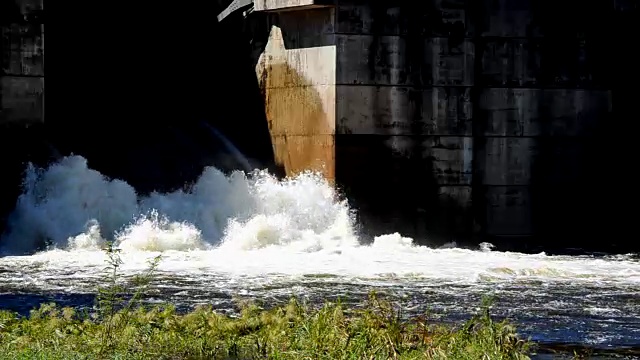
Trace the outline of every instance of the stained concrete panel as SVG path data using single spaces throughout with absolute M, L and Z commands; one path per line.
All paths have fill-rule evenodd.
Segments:
M 345 193 L 364 219 L 365 231 L 385 230 L 382 232 L 399 231 L 408 236 L 414 236 L 421 244 L 426 239 L 435 239 L 449 241 L 452 234 L 470 234 L 473 226 L 471 211 L 471 187 L 464 185 L 464 174 L 460 174 L 463 167 L 454 168 L 454 164 L 463 164 L 464 145 L 460 143 L 460 137 L 442 138 L 427 136 L 338 135 L 336 135 L 336 178 L 341 190 Z M 386 222 L 387 228 L 377 226 Z M 452 163 L 445 163 L 446 159 L 452 159 Z
M 595 1 L 591 2 L 578 0 L 552 1 L 528 0 L 473 0 L 474 7 L 475 27 L 477 35 L 487 37 L 500 37 L 504 38 L 513 37 L 579 37 L 591 31 L 603 31 L 602 25 L 613 9 L 613 3 L 609 1 Z
M 256 68 L 257 75 L 261 82 L 261 86 L 266 89 L 290 87 L 300 87 L 316 85 L 331 85 L 335 84 L 336 70 L 335 60 L 336 52 L 334 46 L 329 46 L 288 50 L 283 47 L 275 48 L 284 45 L 271 45 L 278 44 L 280 31 L 274 31 L 274 37 L 265 50 L 265 55 L 262 56 Z
M 464 87 L 441 87 L 424 89 L 411 87 L 389 86 L 388 87 L 337 85 L 337 133 L 342 134 L 412 135 L 471 135 L 472 131 L 471 121 L 472 117 L 471 89 Z
M 335 1 L 325 0 L 254 0 L 254 11 L 284 11 L 303 10 L 307 10 L 320 7 L 325 7 L 333 5 Z
M 470 185 L 472 181 L 473 147 L 473 138 L 457 136 L 388 136 L 364 135 L 377 147 L 381 157 L 387 157 L 398 158 L 400 162 L 408 161 L 416 166 L 415 170 L 422 176 L 427 177 L 433 186 L 448 185 Z M 366 154 L 366 149 L 362 149 L 364 156 L 374 156 Z M 354 136 L 364 136 L 362 135 L 350 135 Z M 399 177 L 398 182 L 403 178 Z
M 314 170 L 322 172 L 326 178 L 333 180 L 335 175 L 334 166 L 335 160 L 334 147 L 336 91 L 335 87 L 336 69 L 336 47 L 325 43 L 332 38 L 325 33 L 328 25 L 332 20 L 332 9 L 298 12 L 288 12 L 282 15 L 280 21 L 272 23 L 267 43 L 256 64 L 256 72 L 265 102 L 265 112 L 274 149 L 276 163 L 284 168 L 286 175 L 291 176 L 305 170 Z M 301 45 L 302 39 L 312 39 L 304 45 L 322 44 L 322 46 L 292 47 Z M 316 34 L 308 34 L 308 29 L 319 29 Z
M 477 224 L 475 223 L 473 211 L 473 190 L 471 186 L 438 186 L 437 206 L 434 209 L 434 211 L 424 212 L 426 227 L 423 231 L 428 243 L 432 241 L 444 242 L 466 240 L 477 230 Z
M 528 187 L 520 186 L 492 186 L 484 188 L 485 214 L 485 231 L 488 236 L 509 236 L 528 235 L 533 233 L 532 210 L 532 200 L 530 191 Z
M 444 211 L 451 210 L 457 210 L 457 212 L 453 212 L 449 214 L 445 214 L 447 218 L 451 218 L 453 222 L 458 222 L 457 227 L 458 225 L 462 229 L 469 226 L 472 207 L 472 186 L 438 186 L 438 197 L 440 204 L 447 204 L 447 206 L 442 206 Z
M 482 36 L 505 37 L 524 37 L 531 33 L 534 22 L 531 15 L 532 11 L 532 2 L 535 0 L 474 0 L 478 2 L 478 9 L 483 9 L 483 17 L 482 21 L 485 26 L 477 31 Z
M 489 185 L 526 185 L 530 183 L 533 164 L 537 150 L 537 138 L 495 137 L 484 139 L 482 150 L 476 148 L 476 154 L 479 166 L 483 173 L 482 184 Z
M 0 78 L 0 123 L 13 122 L 20 122 L 29 123 L 42 121 L 43 117 L 43 107 L 44 79 L 39 77 L 25 77 L 5 76 Z
M 603 156 L 601 143 L 598 137 L 566 137 L 545 137 L 537 138 L 537 143 L 533 157 L 530 184 L 534 186 L 539 186 L 543 188 L 559 186 L 579 186 L 601 176 L 601 165 L 600 160 Z
M 597 137 L 573 137 L 563 136 L 561 137 L 491 137 L 478 140 L 474 148 L 474 156 L 478 170 L 474 175 L 480 176 L 480 183 L 485 185 L 496 186 L 518 185 L 523 186 L 551 186 L 583 183 L 586 179 L 596 176 L 599 168 L 594 166 L 599 147 Z
M 281 29 L 285 47 L 290 50 L 294 49 L 336 45 L 334 32 L 335 14 L 333 8 L 318 8 L 301 11 L 294 11 L 278 13 L 276 25 Z
M 10 14 L 3 14 L 3 19 L 12 19 L 12 21 L 20 21 L 20 24 L 8 24 L 4 23 L 0 29 L 0 39 L 2 43 L 0 51 L 0 76 L 5 76 L 0 79 L 0 122 L 24 122 L 28 123 L 39 122 L 43 120 L 44 78 L 44 51 L 42 25 L 41 0 L 22 0 L 20 1 L 9 1 L 8 7 L 3 7 L 7 12 L 16 11 Z
M 276 162 L 284 166 L 288 176 L 294 175 L 304 171 L 316 171 L 322 173 L 328 180 L 332 181 L 335 177 L 335 152 L 334 135 L 303 135 L 297 136 L 277 135 L 273 134 L 272 138 Z
M 580 136 L 593 135 L 596 128 L 599 124 L 607 119 L 612 104 L 611 92 L 607 90 L 561 89 L 526 89 L 490 88 L 481 90 L 478 107 L 481 111 L 475 120 L 478 124 L 478 129 L 482 129 L 482 134 L 488 136 Z
M 10 50 L 4 55 L 6 60 L 3 65 L 4 74 L 11 75 L 42 76 L 44 75 L 43 55 L 43 50 L 40 45 L 33 44 L 34 38 L 25 38 L 23 43 L 19 49 Z
M 481 54 L 482 71 L 479 75 L 479 81 L 481 85 L 490 86 L 524 86 L 533 87 L 538 86 L 540 82 L 539 75 L 542 67 L 541 60 L 541 45 L 539 41 L 524 39 L 493 38 L 490 40 L 479 41 L 477 45 L 479 49 L 478 53 Z
M 610 113 L 612 109 L 612 93 L 608 90 L 559 89 L 548 89 L 543 92 L 544 101 L 542 105 L 542 109 L 547 109 L 548 119 L 545 123 L 544 133 L 553 136 L 590 136 L 597 135 L 597 129 L 603 125 L 610 117 Z
M 433 136 L 425 139 L 421 145 L 423 149 L 423 157 L 427 160 L 430 165 L 431 171 L 437 184 L 442 185 L 471 185 L 473 172 L 473 137 L 445 136 Z
M 395 4 L 382 3 L 378 6 L 366 4 L 359 4 L 339 2 L 337 9 L 337 17 L 336 32 L 344 34 L 367 34 L 388 35 L 401 35 L 416 34 L 422 36 L 461 36 L 470 35 L 471 22 L 468 18 L 468 3 L 464 0 L 427 0 L 418 2 L 412 2 L 408 7 Z
M 28 14 L 31 10 L 38 9 L 42 9 L 44 0 L 17 0 L 19 1 L 15 1 L 18 5 L 20 8 L 22 13 L 24 14 Z
M 474 46 L 471 41 L 453 42 L 446 38 L 422 38 L 410 39 L 398 36 L 340 35 L 336 35 L 338 51 L 337 68 L 337 84 L 383 85 L 414 85 L 418 86 L 437 85 L 473 85 L 474 63 Z
M 285 135 L 289 136 L 308 135 L 333 135 L 335 131 L 335 85 L 312 85 L 309 86 L 272 88 L 265 90 L 265 107 L 271 135 Z
M 500 86 L 516 87 L 585 88 L 606 88 L 610 81 L 611 74 L 605 55 L 609 50 L 609 44 L 601 38 L 556 38 L 552 37 L 535 39 L 527 38 L 481 38 L 476 41 L 477 53 L 481 58 L 481 72 L 478 76 L 477 85 L 489 87 Z
M 543 131 L 543 121 L 540 106 L 543 101 L 543 91 L 536 89 L 522 89 L 494 88 L 480 90 L 479 103 L 478 105 L 480 112 L 475 120 L 478 124 L 478 128 L 482 130 L 482 135 L 489 136 L 532 136 L 541 135 Z

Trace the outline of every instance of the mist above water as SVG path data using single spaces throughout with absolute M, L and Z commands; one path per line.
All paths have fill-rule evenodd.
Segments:
M 339 274 L 370 275 L 392 273 L 401 273 L 425 276 L 463 278 L 471 281 L 483 277 L 540 277 L 552 279 L 615 281 L 636 283 L 640 281 L 640 266 L 634 261 L 611 263 L 604 259 L 579 258 L 492 252 L 490 244 L 484 244 L 476 251 L 452 248 L 438 249 L 414 245 L 412 240 L 396 233 L 379 235 L 370 246 L 359 243 L 352 211 L 321 175 L 309 172 L 281 181 L 262 170 L 247 174 L 237 171 L 227 176 L 216 168 L 208 167 L 190 189 L 165 194 L 155 193 L 141 198 L 125 181 L 108 179 L 98 172 L 89 168 L 85 158 L 78 156 L 68 156 L 44 170 L 30 165 L 26 172 L 24 190 L 9 221 L 9 230 L 3 235 L 0 244 L 4 254 L 28 254 L 40 250 L 74 252 L 100 251 L 107 241 L 112 241 L 126 253 L 154 252 L 175 253 L 195 253 L 224 254 L 224 260 L 210 266 L 232 272 L 243 272 L 243 259 L 252 258 L 250 266 L 286 273 L 313 273 L 319 271 Z M 190 268 L 189 261 L 180 266 Z
M 64 158 L 47 169 L 27 168 L 24 190 L 9 221 L 10 229 L 2 238 L 2 248 L 7 252 L 31 252 L 45 244 L 51 249 L 80 250 L 100 249 L 106 240 L 115 240 L 118 246 L 130 250 L 183 250 L 210 249 L 221 246 L 248 249 L 290 244 L 312 249 L 329 240 L 334 247 L 356 243 L 350 211 L 345 202 L 338 201 L 331 187 L 318 174 L 308 173 L 281 182 L 265 172 L 256 171 L 248 176 L 242 172 L 235 172 L 228 176 L 213 167 L 206 168 L 196 183 L 187 191 L 178 191 L 167 194 L 154 193 L 145 197 L 138 197 L 134 189 L 123 181 L 107 179 L 98 172 L 88 168 L 86 160 L 78 155 Z
M 0 241 L 3 254 L 27 254 L 46 249 L 71 252 L 84 251 L 100 251 L 107 241 L 112 241 L 125 252 L 236 252 L 223 267 L 231 271 L 243 271 L 235 265 L 242 262 L 239 257 L 255 257 L 256 252 L 268 252 L 290 262 L 297 256 L 312 257 L 315 261 L 305 261 L 299 272 L 332 271 L 332 267 L 340 267 L 339 274 L 365 272 L 369 274 L 394 272 L 439 276 L 470 276 L 469 280 L 488 274 L 511 277 L 538 276 L 553 278 L 596 279 L 630 282 L 640 282 L 640 267 L 633 261 L 619 269 L 605 260 L 492 252 L 490 244 L 484 244 L 476 251 L 452 248 L 438 249 L 414 245 L 412 239 L 393 233 L 375 237 L 373 244 L 363 245 L 359 243 L 352 210 L 321 175 L 309 172 L 280 181 L 263 170 L 247 174 L 238 170 L 228 175 L 209 166 L 190 189 L 165 194 L 155 193 L 141 198 L 125 181 L 107 178 L 89 167 L 85 158 L 78 156 L 68 156 L 44 169 L 29 166 L 26 172 L 24 190 L 9 221 L 9 228 Z M 316 270 L 324 257 L 331 257 L 331 262 Z M 266 256 L 261 262 L 272 263 L 274 259 Z M 293 269 L 288 266 L 283 271 L 288 274 Z
M 23 192 L 9 221 L 9 228 L 0 241 L 0 293 L 92 293 L 104 269 L 106 257 L 101 248 L 111 239 L 121 251 L 124 276 L 146 269 L 148 259 L 162 254 L 159 270 L 164 296 L 174 302 L 186 304 L 226 301 L 235 294 L 267 298 L 295 295 L 321 296 L 361 296 L 366 289 L 384 288 L 422 307 L 427 300 L 446 309 L 464 313 L 472 300 L 486 292 L 500 293 L 505 305 L 499 314 L 523 316 L 523 323 L 531 322 L 529 329 L 545 332 L 540 337 L 557 341 L 593 341 L 603 344 L 636 344 L 633 339 L 640 338 L 640 262 L 631 255 L 606 257 L 533 255 L 492 251 L 490 244 L 483 244 L 477 250 L 416 246 L 413 240 L 396 233 L 381 234 L 370 244 L 360 244 L 350 207 L 321 175 L 309 172 L 284 180 L 277 179 L 264 171 L 224 173 L 213 167 L 205 168 L 199 179 L 187 190 L 138 196 L 133 188 L 125 182 L 108 178 L 89 168 L 85 158 L 70 155 L 44 169 L 28 167 Z M 568 333 L 575 322 L 581 330 Z M 16 306 L 24 305 L 25 299 L 17 298 Z

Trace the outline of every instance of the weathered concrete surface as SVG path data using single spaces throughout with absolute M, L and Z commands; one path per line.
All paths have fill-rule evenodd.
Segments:
M 624 50 L 625 61 L 618 60 L 619 49 L 629 49 L 631 23 L 639 19 L 637 1 L 599 3 L 507 0 L 491 1 L 445 0 L 367 2 L 355 0 L 337 2 L 333 15 L 320 25 L 307 19 L 311 11 L 283 12 L 280 19 L 297 25 L 281 30 L 296 46 L 319 47 L 321 42 L 300 40 L 318 38 L 335 45 L 335 182 L 359 208 L 365 228 L 375 233 L 397 230 L 419 237 L 445 241 L 479 236 L 505 246 L 515 239 L 523 245 L 574 243 L 566 234 L 585 234 L 576 218 L 594 218 L 588 213 L 607 212 L 588 200 L 606 198 L 597 181 L 606 181 L 598 167 L 606 158 L 621 159 L 629 156 L 611 148 L 624 125 L 619 122 L 621 108 L 631 112 L 633 102 L 621 84 L 638 78 L 637 71 L 617 69 L 618 62 L 633 68 L 631 51 Z M 299 73 L 323 72 L 333 55 L 328 53 L 321 64 L 290 59 Z M 283 119 L 290 95 L 270 92 L 269 100 L 283 105 L 267 111 Z M 290 131 L 322 134 L 323 130 L 298 124 L 289 124 Z M 306 121 L 309 111 L 295 111 L 299 113 L 284 122 Z M 301 160 L 295 169 L 305 168 L 303 152 L 288 154 Z M 598 146 L 598 136 L 606 136 L 606 145 Z M 322 104 L 331 102 L 330 96 L 323 96 Z M 600 233 L 605 233 L 608 225 L 602 225 Z
M 414 39 L 397 36 L 376 36 L 368 34 L 353 34 L 345 35 L 339 34 L 337 38 L 339 50 L 338 67 L 338 84 L 349 85 L 411 85 L 415 86 L 446 85 L 468 86 L 473 85 L 474 57 L 474 44 L 467 40 L 460 43 L 454 43 L 445 38 L 420 38 Z
M 39 162 L 47 158 L 47 143 L 42 140 L 46 137 L 42 127 L 44 116 L 44 42 L 42 0 L 20 0 L 18 1 L 0 1 L 0 167 L 4 183 L 0 189 L 0 231 L 2 231 L 5 216 L 15 205 L 15 200 L 20 191 L 25 161 Z
M 25 123 L 38 122 L 43 121 L 44 65 L 44 36 L 42 18 L 42 0 L 25 0 L 20 2 L 7 1 L 0 9 L 0 63 L 0 123 L 13 122 Z
M 44 78 L 40 77 L 4 76 L 0 78 L 0 123 L 14 122 L 19 123 L 30 123 L 43 121 L 43 108 Z
M 467 87 L 439 87 L 423 89 L 403 86 L 360 86 L 338 85 L 337 90 L 339 101 L 337 105 L 337 110 L 340 116 L 337 120 L 337 130 L 339 134 L 383 135 L 391 133 L 398 135 L 449 135 L 472 136 L 472 128 L 473 104 L 471 100 L 471 89 Z
M 306 10 L 330 6 L 335 2 L 332 0 L 254 0 L 255 11 L 273 11 L 278 12 L 296 10 Z
M 270 33 L 265 47 L 257 62 L 256 71 L 264 95 L 265 109 L 273 144 L 276 162 L 284 167 L 289 176 L 305 170 L 321 171 L 327 178 L 333 180 L 335 175 L 334 145 L 336 104 L 336 49 L 333 43 L 332 27 L 333 13 L 331 9 L 317 9 L 303 13 L 295 12 L 281 14 L 277 25 L 269 23 Z M 296 30 L 305 28 L 304 32 Z
M 474 83 L 475 53 L 473 42 L 461 36 L 443 37 L 438 33 L 456 31 L 457 23 L 464 20 L 465 12 L 456 2 L 407 5 L 369 4 L 342 1 L 337 8 L 336 24 L 338 47 L 338 78 L 337 135 L 339 139 L 336 151 L 337 181 L 353 199 L 355 206 L 363 209 L 361 216 L 366 228 L 378 233 L 398 230 L 417 238 L 448 241 L 473 232 L 472 205 L 473 163 L 473 108 L 471 87 Z M 354 151 L 362 142 L 375 149 L 369 154 Z M 357 165 L 370 155 L 375 163 L 366 169 Z M 432 10 L 442 11 L 443 19 L 423 17 Z M 390 218 L 391 224 L 376 226 L 384 218 Z M 359 178 L 348 175 L 355 167 Z

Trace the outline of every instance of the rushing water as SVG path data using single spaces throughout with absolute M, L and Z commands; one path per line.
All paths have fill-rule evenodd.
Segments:
M 494 315 L 514 319 L 524 334 L 543 342 L 578 343 L 599 347 L 640 346 L 640 260 L 632 255 L 604 257 L 530 255 L 492 251 L 490 244 L 483 244 L 479 249 L 435 248 L 414 245 L 413 240 L 394 233 L 376 237 L 372 244 L 360 245 L 347 202 L 339 200 L 330 185 L 316 174 L 308 173 L 281 182 L 261 171 L 247 176 L 240 171 L 227 176 L 214 168 L 208 168 L 190 190 L 140 198 L 126 182 L 105 179 L 101 174 L 88 168 L 84 157 L 68 157 L 46 169 L 29 168 L 25 180 L 25 190 L 11 219 L 11 231 L 5 234 L 0 243 L 4 256 L 0 258 L 0 306 L 24 312 L 42 301 L 56 301 L 75 306 L 88 305 L 104 271 L 106 256 L 100 249 L 107 240 L 115 240 L 121 252 L 123 274 L 134 274 L 146 269 L 149 259 L 162 254 L 152 300 L 173 302 L 185 307 L 206 303 L 227 310 L 232 308 L 234 297 L 249 297 L 273 304 L 295 295 L 317 301 L 339 297 L 349 302 L 361 301 L 371 289 L 394 296 L 411 312 L 427 311 L 443 321 L 457 321 L 466 317 L 476 308 L 482 295 L 492 294 L 495 298 Z M 45 242 L 50 250 L 33 253 Z

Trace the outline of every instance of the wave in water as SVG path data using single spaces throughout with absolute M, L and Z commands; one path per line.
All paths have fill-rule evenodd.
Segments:
M 10 231 L 4 235 L 0 243 L 4 254 L 32 253 L 46 244 L 48 250 L 21 260 L 14 257 L 3 259 L 0 263 L 46 263 L 48 267 L 80 268 L 102 265 L 104 258 L 100 250 L 109 239 L 114 241 L 134 268 L 159 252 L 164 254 L 163 266 L 166 270 L 191 273 L 214 272 L 245 274 L 329 274 L 359 276 L 395 276 L 437 278 L 465 281 L 497 281 L 526 278 L 586 281 L 640 282 L 640 264 L 629 256 L 602 259 L 493 252 L 489 243 L 474 251 L 454 248 L 438 249 L 414 245 L 413 240 L 396 233 L 378 236 L 371 245 L 359 245 L 351 211 L 345 201 L 341 201 L 330 184 L 318 174 L 306 173 L 281 181 L 261 170 L 250 174 L 235 172 L 228 176 L 214 168 L 207 168 L 190 190 L 139 197 L 133 188 L 123 181 L 109 179 L 88 167 L 85 158 L 70 155 L 44 170 L 29 166 L 25 179 L 24 190 L 10 219 Z
M 345 202 L 337 200 L 334 191 L 322 177 L 313 173 L 305 173 L 291 179 L 279 181 L 264 171 L 257 171 L 249 176 L 242 172 L 234 172 L 228 177 L 216 168 L 208 167 L 189 191 L 178 191 L 167 194 L 154 193 L 146 197 L 138 197 L 134 189 L 123 181 L 108 179 L 98 172 L 89 168 L 85 159 L 79 156 L 69 156 L 45 169 L 29 167 L 25 179 L 24 190 L 10 219 L 10 230 L 2 239 L 3 251 L 29 252 L 46 242 L 50 248 L 65 249 L 99 249 L 106 240 L 113 240 L 124 250 L 183 250 L 210 249 L 221 246 L 248 249 L 261 248 L 274 245 L 287 245 L 310 251 L 330 247 L 353 246 L 357 243 L 349 209 Z

